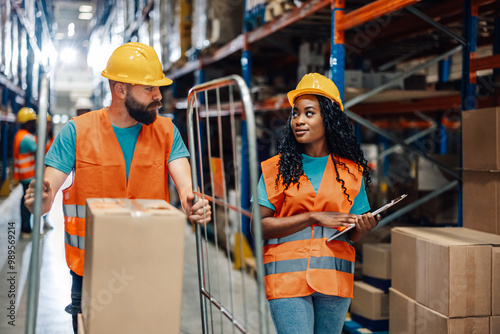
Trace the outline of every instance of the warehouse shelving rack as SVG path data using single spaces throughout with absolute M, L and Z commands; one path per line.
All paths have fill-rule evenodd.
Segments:
M 344 35 L 346 31 L 371 21 L 377 18 L 403 9 L 412 14 L 396 20 L 381 33 L 395 39 L 403 39 L 406 34 L 436 30 L 451 38 L 450 49 L 435 57 L 394 78 L 394 80 L 371 91 L 359 94 L 346 101 L 347 114 L 352 120 L 400 146 L 415 151 L 413 147 L 390 132 L 382 129 L 362 116 L 401 114 L 410 114 L 416 111 L 431 112 L 442 110 L 468 110 L 477 106 L 481 107 L 500 104 L 498 93 L 484 99 L 475 99 L 476 85 L 476 72 L 485 69 L 498 68 L 500 63 L 499 46 L 499 18 L 495 17 L 495 36 L 493 44 L 493 55 L 483 58 L 475 58 L 475 53 L 478 42 L 477 35 L 477 18 L 480 12 L 488 12 L 494 9 L 498 14 L 498 3 L 493 0 L 465 0 L 462 8 L 451 1 L 420 11 L 411 5 L 421 2 L 414 0 L 391 1 L 385 0 L 375 1 L 345 14 L 345 0 L 312 0 L 270 22 L 249 32 L 245 32 L 207 57 L 202 57 L 168 73 L 171 78 L 178 79 L 194 72 L 198 73 L 195 78 L 203 78 L 204 69 L 236 53 L 241 51 L 242 75 L 250 86 L 252 67 L 252 56 L 251 45 L 271 36 L 330 6 L 331 12 L 331 50 L 330 59 L 331 77 L 343 93 L 345 61 Z M 441 92 L 418 98 L 410 96 L 405 99 L 390 98 L 382 102 L 360 103 L 375 95 L 379 94 L 393 83 L 436 63 L 449 67 L 449 56 L 461 52 L 463 60 L 461 93 Z M 448 190 L 458 187 L 460 192 L 460 173 L 431 158 L 422 152 L 416 151 L 419 156 L 432 162 L 456 179 L 438 190 L 423 197 L 384 219 L 383 224 L 398 217 Z M 285 110 L 289 108 L 287 99 L 282 95 L 270 99 L 255 102 L 255 111 Z M 463 37 L 449 29 L 446 25 L 461 20 L 464 26 Z M 404 55 L 393 61 L 392 65 L 401 60 L 411 55 Z M 459 212 L 458 225 L 461 226 L 461 206 L 459 201 Z M 397 26 L 399 29 L 388 29 Z
M 1 180 L 2 184 L 8 179 L 7 168 L 9 164 L 9 157 L 14 136 L 17 129 L 15 114 L 23 105 L 38 110 L 39 104 L 39 88 L 42 75 L 50 72 L 52 58 L 49 59 L 48 54 L 41 52 L 53 49 L 51 37 L 52 35 L 53 17 L 49 1 L 34 0 L 18 1 L 10 0 L 1 3 L 0 12 L 2 18 L 1 50 L 0 73 L 1 105 L 0 122 L 2 157 Z M 16 56 L 15 69 L 7 68 Z

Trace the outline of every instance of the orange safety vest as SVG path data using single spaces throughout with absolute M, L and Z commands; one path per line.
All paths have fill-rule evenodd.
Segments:
M 137 141 L 129 173 L 128 184 L 126 177 L 126 167 L 122 151 L 113 129 L 105 108 L 79 116 L 74 120 L 76 131 L 76 155 L 73 184 L 63 191 L 63 207 L 65 223 L 65 247 L 66 259 L 68 267 L 77 274 L 83 276 L 84 261 L 86 198 L 118 198 L 163 199 L 168 202 L 168 161 L 174 137 L 173 126 L 171 119 L 159 116 L 150 126 L 143 125 Z
M 45 153 L 47 153 L 54 141 L 55 137 L 53 137 L 47 141 L 45 148 Z
M 20 150 L 21 141 L 26 137 L 24 136 L 33 135 L 24 129 L 17 130 L 14 140 L 14 153 L 13 151 L 14 159 L 14 179 L 21 181 L 24 180 L 28 180 L 35 177 L 35 152 L 25 153 L 21 154 L 19 150 Z
M 335 233 L 336 229 L 316 225 L 312 225 L 300 231 L 282 238 L 264 240 L 263 255 L 265 274 L 266 295 L 268 299 L 299 297 L 310 295 L 316 291 L 328 295 L 353 298 L 355 250 L 350 241 L 345 234 L 326 244 L 326 240 Z M 305 175 L 300 176 L 300 189 L 292 184 L 285 192 L 282 182 L 276 187 L 275 181 L 278 174 L 279 155 L 262 162 L 262 172 L 269 201 L 277 208 L 273 217 L 285 217 L 311 211 L 322 211 L 349 212 L 352 206 L 347 200 L 340 183 L 336 181 L 336 174 L 331 156 L 328 160 L 317 195 L 312 185 Z M 355 163 L 349 160 L 339 158 L 349 169 L 337 164 L 337 168 L 340 178 L 344 180 L 350 200 L 353 202 L 360 189 L 362 182 L 362 174 Z

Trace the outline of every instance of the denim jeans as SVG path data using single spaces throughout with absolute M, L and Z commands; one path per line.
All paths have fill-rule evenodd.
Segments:
M 24 197 L 28 188 L 29 188 L 29 183 L 22 183 L 23 191 L 23 196 L 21 199 L 20 207 L 21 215 L 21 232 L 26 233 L 31 233 L 32 229 L 31 227 L 31 223 L 30 218 L 31 220 L 31 214 L 27 207 L 25 206 L 24 201 Z
M 346 315 L 352 299 L 335 296 L 330 296 L 315 292 L 314 294 L 304 297 L 286 298 L 274 299 L 269 301 L 270 312 L 275 328 L 277 334 L 341 334 Z
M 83 277 L 78 275 L 72 271 L 69 272 L 72 276 L 72 280 L 71 297 L 72 303 L 65 308 L 66 312 L 72 315 L 73 326 L 74 334 L 78 334 L 77 315 L 82 312 L 81 308 L 82 286 Z

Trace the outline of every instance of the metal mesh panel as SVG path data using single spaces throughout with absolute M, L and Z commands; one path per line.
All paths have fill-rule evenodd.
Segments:
M 255 123 L 249 90 L 240 76 L 230 76 L 193 87 L 190 91 L 188 99 L 187 121 L 191 164 L 192 168 L 193 189 L 199 198 L 208 199 L 211 203 L 213 215 L 211 222 L 205 226 L 196 225 L 196 236 L 201 310 L 203 333 L 268 333 L 269 324 L 263 279 L 261 221 L 258 210 L 252 215 L 247 206 L 249 197 L 257 198 L 258 167 L 257 163 Z M 249 227 L 252 218 L 256 272 L 251 275 L 245 271 L 249 248 L 246 244 L 245 227 Z

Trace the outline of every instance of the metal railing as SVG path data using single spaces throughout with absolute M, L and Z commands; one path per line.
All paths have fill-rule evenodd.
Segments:
M 258 167 L 257 163 L 255 122 L 249 89 L 241 77 L 234 75 L 211 81 L 194 87 L 189 91 L 187 115 L 188 137 L 193 184 L 193 189 L 199 198 L 207 199 L 211 202 L 213 219 L 206 227 L 196 225 L 196 237 L 201 311 L 203 333 L 251 333 L 268 333 L 269 321 L 265 295 L 262 256 L 262 240 L 260 211 L 256 210 L 253 214 L 244 208 L 248 207 L 242 201 L 240 192 L 249 190 L 252 198 L 257 199 Z M 245 271 L 245 254 L 244 250 L 246 243 L 242 229 L 242 220 L 246 217 L 252 217 L 253 234 L 255 245 L 256 280 Z M 226 260 L 224 264 L 217 260 L 213 253 L 223 253 Z M 238 263 L 239 270 L 234 269 L 232 258 Z

